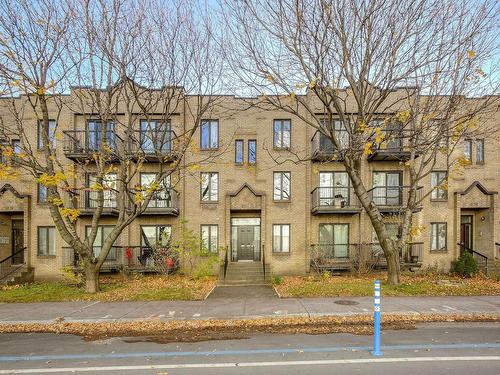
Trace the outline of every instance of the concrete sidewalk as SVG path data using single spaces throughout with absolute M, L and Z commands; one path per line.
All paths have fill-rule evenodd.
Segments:
M 157 320 L 188 319 L 220 319 L 297 316 L 311 317 L 316 316 L 370 314 L 373 310 L 373 297 L 305 298 L 292 298 L 280 299 L 272 297 L 241 297 L 245 295 L 241 293 L 239 298 L 212 298 L 202 301 L 162 301 L 140 302 L 55 302 L 33 303 L 0 303 L 0 323 L 26 322 L 49 322 L 62 318 L 66 321 L 88 322 L 93 321 L 128 321 L 153 319 Z M 416 314 L 428 313 L 451 314 L 500 313 L 500 296 L 479 296 L 475 297 L 382 297 L 382 312 Z

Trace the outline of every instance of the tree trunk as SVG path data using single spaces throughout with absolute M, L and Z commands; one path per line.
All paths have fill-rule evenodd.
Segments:
M 90 293 L 97 293 L 99 290 L 99 271 L 97 267 L 93 264 L 86 264 L 85 267 L 85 292 Z
M 399 255 L 396 247 L 395 247 L 393 242 L 389 240 L 386 243 L 387 249 L 385 249 L 385 255 L 387 263 L 388 270 L 387 277 L 387 283 L 390 285 L 396 285 L 400 284 L 400 266 Z

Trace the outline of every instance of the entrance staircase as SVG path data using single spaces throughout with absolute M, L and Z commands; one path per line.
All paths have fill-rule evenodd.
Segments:
M 262 262 L 228 262 L 225 278 L 223 269 L 221 269 L 219 280 L 219 285 L 230 286 L 262 285 L 269 285 L 271 282 L 270 270 L 269 265 L 266 265 L 266 270 L 265 275 Z
M 5 265 L 0 268 L 0 284 L 7 285 L 24 284 L 22 283 L 32 282 L 34 278 L 34 272 L 32 268 L 29 268 L 24 265 L 15 265 L 5 266 Z

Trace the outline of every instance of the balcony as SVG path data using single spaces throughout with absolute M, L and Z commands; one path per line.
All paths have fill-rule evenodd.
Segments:
M 172 188 L 161 190 L 154 193 L 150 200 L 146 209 L 141 215 L 166 215 L 179 216 L 179 194 L 176 190 Z
M 324 214 L 355 214 L 361 212 L 362 208 L 360 203 L 353 189 L 348 187 L 316 187 L 311 194 L 311 212 L 313 215 Z
M 106 190 L 101 192 L 95 191 L 79 190 L 81 191 L 73 192 L 66 207 L 77 209 L 79 210 L 79 216 L 92 216 L 100 205 L 100 193 L 104 194 L 102 203 L 103 209 L 101 215 L 104 216 L 116 216 L 119 214 L 119 210 L 116 191 L 112 190 Z
M 107 131 L 107 138 L 105 142 L 101 139 L 101 133 L 97 132 L 90 132 L 83 130 L 67 130 L 63 132 L 63 151 L 65 156 L 69 159 L 82 162 L 93 159 L 94 154 L 106 151 L 109 156 L 110 160 L 115 161 L 119 160 L 118 153 L 118 145 L 124 141 L 113 131 Z
M 179 265 L 178 258 L 175 251 L 169 248 L 161 249 L 157 249 L 156 256 L 154 251 L 151 247 L 145 246 L 113 246 L 105 260 L 101 268 L 101 272 L 106 272 L 122 270 L 126 270 L 132 272 L 149 273 L 153 272 L 172 273 L 176 271 Z M 70 247 L 63 247 L 63 266 L 67 266 L 77 268 L 81 267 L 81 261 L 79 255 Z M 96 255 L 100 253 L 100 247 L 95 245 L 94 252 Z
M 400 264 L 403 266 L 420 266 L 422 262 L 423 250 L 423 242 L 415 242 L 406 245 L 403 251 L 400 252 L 399 256 Z M 374 265 L 378 265 L 382 267 L 387 266 L 387 262 L 382 249 L 378 243 L 362 244 L 362 252 L 368 258 L 366 258 L 368 262 Z
M 378 161 L 400 161 L 404 162 L 409 160 L 411 156 L 411 150 L 407 145 L 405 141 L 406 138 L 404 130 L 396 130 L 392 131 L 386 131 L 386 138 L 387 140 L 374 147 L 371 154 L 367 157 L 369 162 Z M 416 156 L 420 156 L 417 153 Z
M 152 162 L 171 162 L 176 160 L 178 155 L 175 151 L 175 143 L 177 142 L 177 138 L 175 132 L 171 130 L 150 130 L 146 131 L 133 131 L 129 138 L 128 153 L 133 160 L 143 159 Z
M 316 132 L 311 140 L 311 160 L 319 162 L 338 161 L 342 161 L 343 157 L 342 153 L 338 151 L 331 141 L 331 139 L 319 131 Z M 346 139 L 346 145 L 348 138 L 343 137 L 343 139 Z M 347 133 L 345 132 L 345 133 L 347 137 Z
M 368 190 L 368 192 L 373 203 L 378 206 L 381 213 L 398 213 L 404 209 L 408 200 L 408 196 L 412 187 L 406 186 L 378 186 Z M 417 187 L 415 193 L 417 202 L 421 202 L 423 195 L 423 187 Z M 422 205 L 420 204 L 412 210 L 414 212 L 418 212 L 422 210 Z
M 376 268 L 381 269 L 387 268 L 387 262 L 379 243 L 364 243 L 362 244 L 325 244 L 313 245 L 311 252 L 311 267 L 317 270 L 329 270 L 333 271 L 350 270 L 357 267 L 366 269 L 372 269 Z M 404 250 L 400 254 L 399 259 L 401 267 L 412 268 L 422 266 L 423 246 L 423 242 L 415 242 L 406 245 Z

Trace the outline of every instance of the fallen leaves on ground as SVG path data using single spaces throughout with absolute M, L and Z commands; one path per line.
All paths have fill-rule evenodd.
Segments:
M 83 289 L 63 282 L 37 282 L 30 284 L 0 287 L 0 302 L 38 302 L 61 301 L 141 301 L 164 300 L 202 300 L 216 284 L 217 280 L 215 277 L 196 279 L 181 275 L 162 276 L 156 275 L 149 276 L 137 275 L 128 276 L 116 275 L 114 276 L 100 277 L 101 291 L 94 294 L 85 293 Z
M 468 279 L 442 274 L 420 275 L 410 275 L 406 274 L 401 276 L 401 284 L 396 286 L 388 285 L 382 281 L 382 295 L 387 296 L 464 296 L 487 295 L 500 295 L 500 282 L 483 276 L 479 276 Z M 325 277 L 317 276 L 295 277 L 284 277 L 281 284 L 275 286 L 279 294 L 283 297 L 340 297 L 373 296 L 373 280 L 378 279 L 384 280 L 386 274 L 372 274 L 365 276 L 337 276 Z
M 15 324 L 0 323 L 0 333 L 43 333 L 72 334 L 82 336 L 90 341 L 112 337 L 131 337 L 130 342 L 149 341 L 164 343 L 173 342 L 193 342 L 220 339 L 244 338 L 253 333 L 277 333 L 288 334 L 303 333 L 307 334 L 348 333 L 363 335 L 369 335 L 373 333 L 373 317 L 369 314 L 353 316 L 303 317 L 280 317 L 249 319 L 207 320 L 176 320 L 168 321 L 150 320 L 119 322 L 99 322 L 89 323 L 67 322 Z M 472 314 L 383 314 L 382 319 L 382 326 L 383 330 L 392 329 L 414 329 L 417 323 L 444 322 L 500 322 L 500 313 L 486 314 Z

